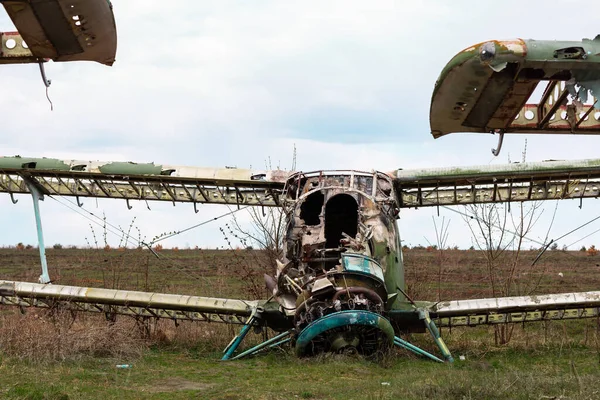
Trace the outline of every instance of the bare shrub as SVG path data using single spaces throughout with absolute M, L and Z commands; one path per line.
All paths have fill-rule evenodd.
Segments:
M 476 247 L 484 253 L 490 292 L 491 297 L 522 295 L 529 295 L 535 293 L 545 273 L 542 269 L 534 269 L 535 262 L 527 266 L 522 258 L 524 245 L 526 239 L 541 215 L 540 203 L 534 202 L 526 206 L 522 203 L 518 206 L 516 217 L 510 210 L 510 205 L 488 204 L 472 205 L 467 207 L 469 216 L 464 218 L 472 234 L 472 238 Z M 494 325 L 496 345 L 506 344 L 510 341 L 515 325 Z
M 148 346 L 173 349 L 185 352 L 194 357 L 206 356 L 214 357 L 216 352 L 219 358 L 223 350 L 240 329 L 240 325 L 194 321 L 181 321 L 175 322 L 170 320 L 149 318 L 138 322 L 138 327 L 142 333 Z M 258 330 L 252 329 L 244 339 L 239 351 L 255 346 L 265 340 L 265 330 Z M 275 332 L 268 330 L 271 336 L 275 336 Z
M 596 256 L 598 254 L 598 250 L 596 249 L 594 245 L 591 245 L 586 251 L 588 256 Z
M 254 299 L 260 299 L 267 295 L 265 283 L 263 275 L 265 274 L 273 276 L 275 273 L 277 256 L 282 254 L 282 245 L 278 243 L 276 251 L 274 247 L 265 247 L 261 244 L 261 250 L 254 250 L 243 237 L 237 234 L 234 230 L 235 229 L 242 233 L 241 228 L 233 227 L 226 223 L 225 228 L 219 228 L 230 250 L 229 251 L 235 267 L 232 272 L 237 277 L 244 283 L 244 294 Z M 229 237 L 234 237 L 242 243 L 245 249 L 234 248 L 232 243 Z
M 165 345 L 185 349 L 196 349 L 202 352 L 209 352 L 220 351 L 227 345 L 238 329 L 236 326 L 217 323 L 213 323 L 190 321 L 182 321 L 176 324 L 172 321 L 164 320 L 155 321 L 156 328 L 151 338 L 152 345 Z

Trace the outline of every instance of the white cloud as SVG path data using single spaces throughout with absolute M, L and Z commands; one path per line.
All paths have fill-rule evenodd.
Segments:
M 163 1 L 114 0 L 119 39 L 117 61 L 112 69 L 91 63 L 47 64 L 47 72 L 53 83 L 50 92 L 56 111 L 50 112 L 36 66 L 2 66 L 0 106 L 1 119 L 0 154 L 168 163 L 207 166 L 263 167 L 266 159 L 289 168 L 294 143 L 298 149 L 298 167 L 307 171 L 321 168 L 383 170 L 506 162 L 506 156 L 520 160 L 524 137 L 507 137 L 501 157 L 494 159 L 489 149 L 496 146 L 496 138 L 485 135 L 453 135 L 434 141 L 429 133 L 428 114 L 431 89 L 444 64 L 463 47 L 492 38 L 580 39 L 597 35 L 598 3 L 586 3 L 586 11 L 561 30 L 557 25 L 556 9 L 570 15 L 576 4 L 548 0 L 542 8 L 534 2 L 481 2 L 323 1 L 245 3 L 225 1 L 180 1 L 166 8 Z M 147 236 L 192 224 L 219 213 L 222 208 L 203 206 L 196 216 L 190 206 L 153 205 L 151 214 L 139 203 L 130 212 L 119 202 L 86 201 L 86 206 L 99 213 L 102 207 L 113 222 L 126 227 L 133 216 Z M 559 138 L 528 137 L 527 160 L 596 158 L 597 137 L 576 138 L 564 136 Z M 89 231 L 88 221 L 49 200 L 42 205 L 47 242 L 84 244 Z M 31 201 L 25 197 L 14 207 L 6 197 L 1 200 L 0 226 L 12 228 L 0 234 L 0 243 L 35 242 Z M 431 234 L 431 210 L 403 211 L 401 223 L 404 239 L 421 244 L 421 237 Z M 214 229 L 203 228 L 186 237 L 171 240 L 172 245 L 224 244 Z M 587 215 L 596 203 L 587 201 L 582 213 L 564 206 L 570 221 L 561 222 L 562 232 Z M 352 117 L 351 122 L 364 122 L 363 136 L 348 135 L 340 121 Z M 468 243 L 462 222 L 453 215 L 456 244 Z M 0 15 L 0 27 L 11 29 L 7 18 Z

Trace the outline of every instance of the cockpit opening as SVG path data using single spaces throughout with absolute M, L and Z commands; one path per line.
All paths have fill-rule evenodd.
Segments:
M 340 241 L 343 237 L 344 233 L 355 239 L 357 233 L 358 225 L 358 203 L 353 197 L 347 194 L 338 194 L 329 199 L 325 208 L 325 228 L 326 248 L 336 248 L 340 247 Z
M 300 218 L 304 221 L 306 225 L 313 226 L 320 224 L 320 214 L 321 214 L 324 201 L 324 195 L 320 190 L 309 195 L 301 205 Z

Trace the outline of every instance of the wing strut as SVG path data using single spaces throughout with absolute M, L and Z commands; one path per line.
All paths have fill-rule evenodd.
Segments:
M 51 281 L 49 275 L 43 235 L 43 231 L 40 212 L 39 205 L 39 201 L 44 199 L 44 195 L 29 178 L 24 180 L 32 196 L 35 216 L 39 250 L 42 273 L 39 278 L 39 282 L 43 284 L 50 283 Z

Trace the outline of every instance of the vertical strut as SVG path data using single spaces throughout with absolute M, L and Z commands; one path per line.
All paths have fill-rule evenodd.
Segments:
M 239 334 L 235 336 L 225 349 L 224 354 L 221 361 L 229 360 L 233 355 L 249 331 L 252 327 L 255 321 L 262 311 L 263 310 L 258 308 L 259 307 L 253 309 L 252 313 L 241 330 Z
M 437 327 L 430 317 L 428 311 L 424 309 L 419 309 L 419 317 L 424 323 L 426 328 L 429 332 L 438 346 L 444 357 L 448 362 L 453 362 L 454 360 L 449 350 L 441 336 Z
M 32 196 L 33 201 L 37 232 L 41 266 L 42 268 L 42 273 L 39 278 L 39 282 L 43 284 L 50 283 L 50 279 L 48 269 L 43 236 L 43 232 L 41 219 L 39 207 L 39 201 L 44 199 L 43 195 L 34 184 L 30 181 L 26 179 L 25 181 L 30 192 Z

